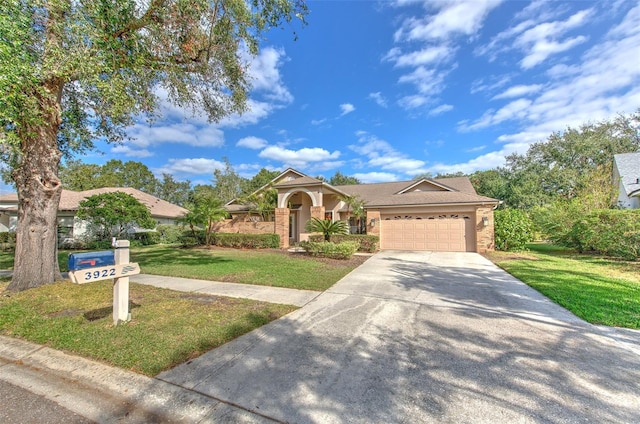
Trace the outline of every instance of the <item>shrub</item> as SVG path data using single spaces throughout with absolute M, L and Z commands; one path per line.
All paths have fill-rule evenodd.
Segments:
M 143 232 L 135 233 L 131 234 L 129 238 L 132 246 L 145 246 L 158 244 L 161 242 L 161 238 L 160 234 L 155 231 L 151 231 L 147 232 Z
M 223 247 L 244 248 L 249 249 L 272 248 L 278 248 L 280 243 L 280 237 L 276 234 L 257 234 L 235 233 L 214 233 L 212 239 L 212 244 Z
M 318 242 L 306 241 L 308 242 L 301 242 L 300 246 L 304 248 L 308 253 L 314 256 L 324 257 L 336 259 L 349 259 L 358 249 L 359 243 L 355 241 L 345 241 L 338 243 L 322 241 Z
M 356 234 L 350 234 L 348 235 L 335 235 L 331 236 L 331 240 L 337 243 L 345 241 L 354 241 L 359 243 L 358 251 L 363 252 L 367 252 L 372 253 L 376 251 L 378 247 L 379 237 L 374 235 Z M 320 242 L 324 240 L 324 236 L 319 234 L 309 235 L 309 241 L 316 242 Z
M 524 249 L 527 243 L 533 241 L 533 228 L 532 221 L 525 212 L 517 209 L 496 210 L 494 214 L 495 224 L 495 243 L 496 249 L 505 251 L 510 250 L 520 250 Z
M 167 244 L 175 244 L 180 242 L 180 237 L 182 236 L 183 230 L 182 226 L 169 224 L 160 224 L 156 227 L 156 231 L 160 238 L 158 243 Z
M 15 243 L 16 241 L 16 233 L 14 232 L 0 232 L 0 243 Z
M 628 260 L 634 260 L 640 257 L 640 210 L 618 210 L 602 209 L 590 213 L 575 223 L 571 229 L 571 246 L 581 251 L 591 251 Z

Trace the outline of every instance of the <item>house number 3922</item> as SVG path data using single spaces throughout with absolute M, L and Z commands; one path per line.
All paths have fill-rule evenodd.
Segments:
M 85 279 L 84 277 L 85 281 L 87 281 L 93 279 L 103 278 L 114 277 L 116 274 L 116 269 L 114 268 L 110 268 L 108 269 L 98 270 L 91 272 L 86 272 L 84 273 Z

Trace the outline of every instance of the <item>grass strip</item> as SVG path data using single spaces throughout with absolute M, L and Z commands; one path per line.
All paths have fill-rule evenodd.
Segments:
M 512 253 L 508 252 L 495 252 L 488 255 L 491 260 L 511 274 L 584 320 L 594 324 L 639 329 L 640 325 L 640 261 L 622 261 L 585 254 L 579 254 L 573 251 L 547 244 L 530 244 L 527 252 Z
M 108 280 L 84 285 L 61 282 L 18 293 L 3 293 L 0 299 L 0 334 L 17 337 L 105 362 L 112 365 L 150 376 L 160 373 L 295 310 L 295 306 L 279 305 L 249 300 L 185 293 L 132 283 L 130 287 L 130 309 L 133 319 L 128 323 L 114 327 L 112 317 L 112 282 Z M 4 291 L 9 282 L 0 282 L 0 291 Z

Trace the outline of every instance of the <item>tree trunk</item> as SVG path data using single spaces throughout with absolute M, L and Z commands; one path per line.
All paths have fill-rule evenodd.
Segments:
M 59 163 L 61 154 L 57 144 L 57 135 L 61 120 L 60 108 L 58 99 L 61 87 L 53 87 L 46 96 L 40 96 L 42 122 L 37 125 L 29 125 L 19 131 L 22 154 L 19 165 L 12 173 L 18 193 L 18 219 L 16 231 L 16 243 L 14 269 L 12 280 L 7 290 L 20 291 L 41 286 L 61 278 L 57 256 L 57 214 L 62 188 L 58 174 Z

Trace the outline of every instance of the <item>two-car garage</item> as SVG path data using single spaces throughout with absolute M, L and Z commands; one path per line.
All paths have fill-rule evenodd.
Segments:
M 410 250 L 450 251 L 454 252 L 475 251 L 476 242 L 475 237 L 475 231 L 474 214 L 443 213 L 439 214 L 432 214 L 405 216 L 399 215 L 381 215 L 380 242 L 381 249 Z

